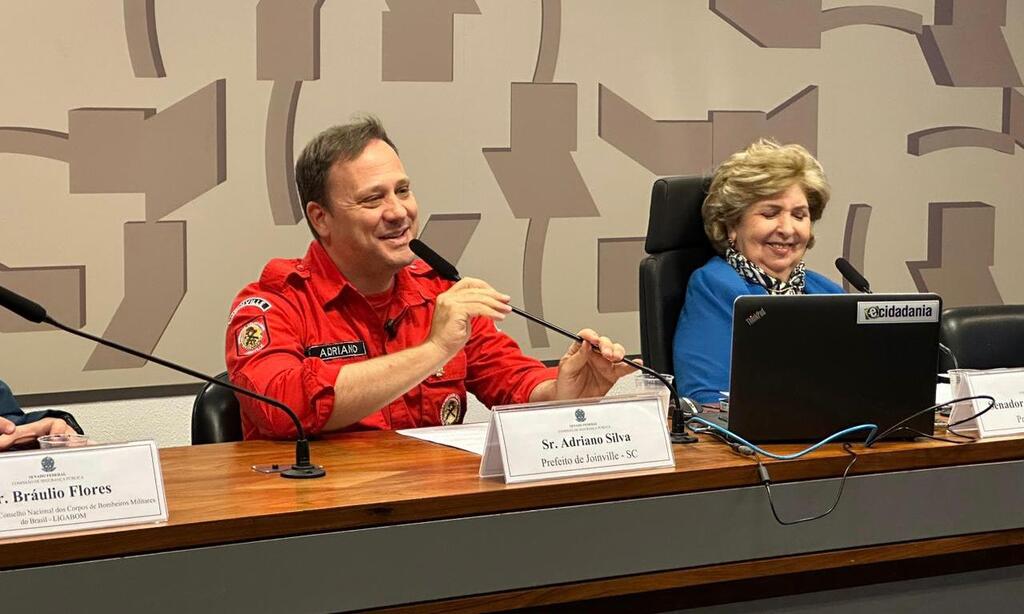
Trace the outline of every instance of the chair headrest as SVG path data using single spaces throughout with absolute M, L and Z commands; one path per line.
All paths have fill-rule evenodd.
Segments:
M 688 247 L 708 246 L 708 239 L 704 231 L 701 208 L 711 181 L 710 177 L 669 177 L 656 180 L 652 189 L 650 213 L 645 245 L 645 252 L 652 254 Z

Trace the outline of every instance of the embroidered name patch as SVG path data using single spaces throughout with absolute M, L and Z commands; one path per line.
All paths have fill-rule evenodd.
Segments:
M 247 307 L 252 306 L 258 307 L 261 311 L 265 312 L 269 310 L 272 306 L 270 302 L 263 298 L 254 296 L 245 299 L 238 304 L 232 311 L 229 316 L 228 321 L 232 320 L 238 312 Z
M 266 347 L 270 341 L 270 337 L 266 321 L 264 316 L 258 316 L 243 324 L 237 329 L 236 336 L 236 350 L 239 355 L 250 355 Z
M 305 356 L 310 357 L 315 357 L 325 361 L 336 359 L 357 357 L 366 355 L 366 347 L 363 341 L 360 340 L 356 341 L 349 341 L 330 344 L 311 346 L 305 350 Z

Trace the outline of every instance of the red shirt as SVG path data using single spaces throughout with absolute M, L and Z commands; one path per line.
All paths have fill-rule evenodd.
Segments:
M 226 362 L 231 382 L 283 402 L 295 411 L 309 435 L 319 433 L 333 411 L 335 380 L 344 366 L 422 344 L 429 334 L 436 296 L 451 287 L 420 259 L 398 271 L 389 301 L 377 309 L 341 274 L 319 242 L 313 240 L 304 259 L 271 259 L 258 281 L 245 287 L 233 302 L 226 338 Z M 514 340 L 497 329 L 489 318 L 474 318 L 469 342 L 442 368 L 391 403 L 343 430 L 396 429 L 461 422 L 465 414 L 467 388 L 487 406 L 527 402 L 533 389 L 544 380 L 553 379 L 557 371 L 523 354 Z M 247 397 L 240 397 L 244 438 L 295 438 L 294 424 L 282 411 Z

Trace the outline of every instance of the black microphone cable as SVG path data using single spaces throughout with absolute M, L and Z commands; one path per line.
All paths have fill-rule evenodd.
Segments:
M 865 448 L 869 448 L 879 441 L 898 431 L 905 430 L 925 435 L 904 425 L 923 414 L 933 412 L 942 407 L 951 406 L 957 403 L 979 399 L 985 399 L 989 401 L 989 405 L 981 411 L 968 417 L 947 425 L 947 431 L 961 437 L 968 437 L 951 430 L 951 428 L 978 418 L 994 408 L 996 402 L 993 396 L 987 395 L 973 395 L 975 396 L 962 397 L 933 405 L 916 412 L 905 418 L 878 434 L 870 437 L 864 444 Z
M 859 457 L 853 450 L 849 442 L 845 442 L 842 449 L 852 457 L 840 478 L 840 482 L 834 499 L 831 505 L 822 513 L 790 520 L 783 519 L 779 514 L 775 504 L 771 488 L 772 482 L 767 467 L 756 453 L 754 457 L 757 463 L 758 472 L 766 492 L 770 508 L 774 518 L 780 525 L 789 526 L 818 520 L 831 514 L 837 507 L 843 494 L 849 473 Z
M 785 519 L 779 514 L 771 487 L 772 481 L 767 467 L 756 450 L 749 446 L 731 441 L 723 434 L 710 427 L 702 429 L 692 428 L 694 432 L 710 435 L 729 446 L 737 454 L 755 461 L 760 481 L 764 488 L 772 515 L 776 522 L 783 526 L 789 526 L 817 520 L 826 517 L 837 508 L 843 494 L 849 473 L 859 457 L 853 450 L 850 443 L 843 443 L 843 450 L 852 457 L 842 473 L 836 495 L 831 505 L 823 512 L 809 516 L 789 520 Z

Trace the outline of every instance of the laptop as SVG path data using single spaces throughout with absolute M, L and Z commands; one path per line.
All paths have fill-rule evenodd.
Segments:
M 769 296 L 740 296 L 734 303 L 729 399 L 727 412 L 702 414 L 702 418 L 716 420 L 733 432 L 753 442 L 790 441 L 818 441 L 840 430 L 866 423 L 877 424 L 880 432 L 935 403 L 941 299 L 937 294 L 838 294 L 832 295 Z M 934 412 L 926 412 L 905 425 L 928 436 L 934 433 Z M 854 433 L 844 439 L 862 441 L 869 435 L 867 430 Z M 903 429 L 890 437 L 908 439 L 918 435 Z

